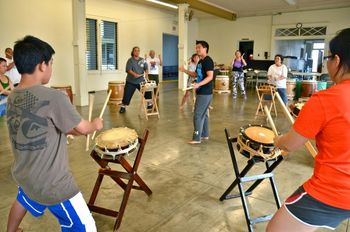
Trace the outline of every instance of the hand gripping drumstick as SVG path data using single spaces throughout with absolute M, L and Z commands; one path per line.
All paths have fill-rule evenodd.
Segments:
M 91 91 L 87 94 L 89 94 L 89 112 L 88 119 L 90 122 L 92 117 L 92 113 L 94 102 L 94 97 L 95 91 Z M 89 149 L 90 141 L 90 134 L 87 135 L 86 146 L 86 151 L 90 150 Z
M 99 118 L 102 118 L 108 102 L 112 92 L 112 90 L 109 90 L 107 97 L 104 103 L 103 107 L 99 116 Z M 93 140 L 96 134 L 96 131 L 94 131 L 94 132 L 91 139 Z
M 7 98 L 4 98 L 4 99 L 0 101 L 0 105 L 5 104 L 7 102 Z M 1 91 L 0 92 L 0 96 L 2 94 L 10 88 L 10 86 L 7 87 Z
M 294 119 L 291 115 L 287 108 L 282 99 L 278 93 L 277 91 L 275 94 L 275 95 L 277 98 L 283 109 L 283 111 L 286 116 L 289 120 L 291 124 L 294 124 Z M 310 141 L 307 141 L 305 144 L 306 147 L 311 155 L 314 157 L 317 155 L 317 151 L 315 149 L 312 145 Z
M 271 116 L 270 111 L 267 106 L 266 104 L 264 107 L 265 114 L 267 115 L 267 118 L 272 129 L 276 136 L 278 136 L 278 133 L 274 122 Z M 280 151 L 282 151 L 282 155 L 287 155 L 288 153 L 282 150 Z
M 9 90 L 10 86 L 7 86 L 6 88 L 1 91 L 0 90 L 0 95 L 4 93 L 5 91 Z

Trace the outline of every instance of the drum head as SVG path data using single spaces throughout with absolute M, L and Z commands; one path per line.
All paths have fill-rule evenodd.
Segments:
M 248 126 L 250 127 L 245 128 L 243 132 L 249 139 L 255 142 L 261 143 L 264 144 L 273 144 L 274 142 L 273 140 L 275 136 L 274 132 L 270 129 L 266 127 L 260 126 Z
M 118 128 L 113 128 L 109 130 L 105 131 L 96 137 L 96 145 L 101 148 L 106 148 L 109 150 L 117 149 L 125 147 L 135 142 L 136 139 L 138 139 L 138 136 L 135 130 L 125 127 L 120 127 Z

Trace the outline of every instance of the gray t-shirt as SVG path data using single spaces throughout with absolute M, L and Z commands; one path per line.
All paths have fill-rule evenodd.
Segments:
M 66 133 L 79 124 L 81 120 L 80 116 L 65 94 L 58 90 L 53 89 L 38 85 L 24 89 L 16 89 L 12 91 L 8 98 L 7 115 L 7 121 L 10 139 L 14 156 L 14 162 L 12 168 L 12 174 L 15 180 L 18 184 L 31 199 L 45 205 L 52 205 L 57 204 L 70 198 L 77 194 L 79 190 L 68 167 L 68 155 L 66 141 Z
M 140 84 L 143 80 L 144 82 L 144 72 L 149 69 L 148 68 L 147 62 L 142 58 L 140 56 L 138 60 L 137 60 L 133 57 L 132 57 L 127 61 L 126 68 L 126 72 L 128 72 L 130 70 L 136 73 L 141 75 L 142 74 L 143 76 L 139 78 L 136 78 L 128 73 L 126 79 L 126 81 L 131 83 L 134 84 Z

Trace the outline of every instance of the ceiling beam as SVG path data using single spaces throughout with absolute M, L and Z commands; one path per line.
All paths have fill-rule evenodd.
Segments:
M 236 14 L 234 13 L 219 7 L 212 5 L 208 3 L 196 0 L 166 0 L 166 2 L 168 2 L 178 4 L 182 4 L 186 3 L 190 5 L 191 8 L 202 11 L 206 13 L 220 17 L 226 19 L 233 21 L 236 20 Z

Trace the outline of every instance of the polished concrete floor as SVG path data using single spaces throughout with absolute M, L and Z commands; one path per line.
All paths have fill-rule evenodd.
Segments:
M 256 123 L 265 124 L 266 120 L 262 117 L 255 118 L 255 112 L 257 105 L 257 97 L 254 91 L 249 90 L 247 101 L 240 98 L 233 100 L 229 94 L 215 94 L 212 105 L 214 109 L 210 112 L 210 140 L 198 145 L 189 145 L 185 142 L 191 139 L 193 127 L 192 120 L 191 104 L 186 105 L 183 111 L 177 110 L 184 92 L 176 90 L 176 83 L 167 83 L 162 86 L 159 103 L 161 118 L 151 117 L 147 120 L 139 111 L 140 95 L 136 93 L 130 106 L 125 114 L 119 114 L 117 109 L 112 106 L 107 109 L 104 116 L 104 130 L 114 127 L 125 126 L 133 128 L 141 135 L 145 129 L 150 129 L 150 136 L 146 146 L 139 170 L 140 175 L 154 192 L 151 197 L 140 191 L 132 190 L 120 230 L 126 232 L 161 232 L 208 232 L 247 231 L 244 215 L 240 199 L 233 199 L 222 202 L 218 201 L 220 196 L 232 182 L 234 178 L 231 161 L 224 135 L 224 128 L 228 128 L 232 135 L 237 135 L 240 126 Z M 275 171 L 275 175 L 280 197 L 282 201 L 309 177 L 312 173 L 313 159 L 303 147 L 301 150 L 290 155 L 279 166 Z M 10 174 L 11 164 L 13 160 L 7 134 L 5 119 L 0 117 L 0 197 L 0 231 L 5 231 L 7 216 L 11 205 L 16 195 L 17 188 Z M 68 144 L 70 160 L 70 167 L 77 182 L 86 200 L 89 198 L 97 175 L 98 166 L 85 150 L 85 137 L 77 137 Z M 253 193 L 249 198 L 249 204 L 253 217 L 274 213 L 276 209 L 269 181 L 264 181 Z M 100 194 L 97 199 L 97 204 L 118 210 L 122 192 L 110 179 L 105 177 Z M 59 231 L 59 226 L 51 214 L 47 212 L 42 218 L 34 218 L 27 213 L 21 225 L 26 232 L 35 231 Z M 112 231 L 114 223 L 113 218 L 93 213 L 99 231 Z M 98 92 L 96 96 L 94 111 L 94 116 L 98 116 L 103 104 L 106 92 Z M 290 126 L 280 111 L 275 123 L 280 132 L 286 132 Z M 77 107 L 78 111 L 86 118 L 89 107 Z M 267 223 L 260 223 L 255 226 L 255 231 L 264 231 Z M 264 169 L 262 164 L 256 166 L 251 173 L 261 173 Z M 248 160 L 244 157 L 239 155 L 239 163 L 242 168 Z M 336 231 L 346 231 L 346 225 L 345 221 Z M 132 154 L 128 158 L 131 162 L 136 154 Z

